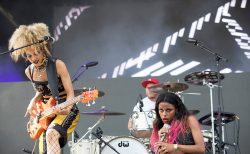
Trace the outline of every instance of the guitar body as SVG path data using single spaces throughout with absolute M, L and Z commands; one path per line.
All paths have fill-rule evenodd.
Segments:
M 52 97 L 51 97 L 47 103 L 45 105 L 45 103 L 41 101 L 36 103 L 36 110 L 33 110 L 33 114 L 31 114 L 27 127 L 28 132 L 31 138 L 34 139 L 38 139 L 44 130 L 48 130 L 47 129 L 53 118 L 54 117 L 44 117 L 40 118 L 34 113 L 40 113 L 44 112 L 44 111 L 49 109 L 54 106 L 55 106 L 56 102 Z
M 32 139 L 38 139 L 44 130 L 48 130 L 47 129 L 54 117 L 53 109 L 51 109 L 52 107 L 56 105 L 56 101 L 55 101 L 52 96 L 46 104 L 45 103 L 41 101 L 36 103 L 36 109 L 33 110 L 30 116 L 29 122 L 27 124 L 27 130 L 29 134 Z M 74 104 L 78 102 L 87 103 L 89 103 L 89 101 L 94 100 L 97 98 L 98 98 L 98 90 L 94 89 L 96 90 L 89 90 L 84 92 L 80 95 L 57 105 L 60 109 L 62 109 Z M 36 116 L 38 115 L 35 113 L 40 113 L 40 115 Z

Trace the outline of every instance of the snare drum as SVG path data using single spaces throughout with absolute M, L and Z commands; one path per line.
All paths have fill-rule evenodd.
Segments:
M 118 137 L 113 139 L 108 142 L 115 150 L 121 154 L 148 154 L 149 152 L 143 143 L 142 143 L 138 140 L 132 137 Z M 101 153 L 102 154 L 117 154 L 114 150 L 107 145 L 106 145 L 102 148 Z
M 73 154 L 99 154 L 99 150 L 100 150 L 97 140 L 94 140 L 84 139 L 76 143 L 72 144 L 72 146 L 70 150 L 70 153 Z

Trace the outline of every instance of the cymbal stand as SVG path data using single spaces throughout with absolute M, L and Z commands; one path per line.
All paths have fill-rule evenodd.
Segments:
M 91 127 L 89 127 L 87 132 L 73 145 L 72 146 L 73 149 L 79 142 L 85 138 L 88 133 L 89 135 L 89 139 L 92 140 L 92 131 L 103 119 L 104 121 L 105 115 L 103 114 L 99 120 Z
M 213 89 L 215 85 L 212 85 L 214 84 L 207 82 L 204 78 L 203 80 L 203 85 L 205 85 L 209 87 L 210 93 L 210 103 L 211 107 L 210 105 L 211 111 L 211 118 L 212 132 L 212 146 L 213 154 L 215 154 L 215 136 L 214 129 L 215 131 L 214 126 L 214 118 L 213 103 L 213 93 L 212 89 Z

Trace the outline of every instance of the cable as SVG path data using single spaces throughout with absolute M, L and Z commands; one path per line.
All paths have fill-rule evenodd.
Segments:
M 32 154 L 34 154 L 35 148 L 36 148 L 37 140 L 35 140 L 35 143 L 32 150 Z
M 236 119 L 238 122 L 237 126 L 238 126 L 237 132 L 236 143 L 237 148 L 239 152 L 239 154 L 241 154 L 239 141 L 239 137 L 240 127 L 240 119 L 237 115 L 236 118 Z

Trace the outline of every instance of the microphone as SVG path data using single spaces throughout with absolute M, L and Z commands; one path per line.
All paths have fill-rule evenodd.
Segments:
M 50 36 L 44 36 L 43 40 L 41 41 L 51 42 L 49 43 L 54 43 L 55 42 L 55 38 L 54 38 Z
M 160 139 L 161 143 L 162 142 L 166 139 L 168 132 L 170 128 L 170 125 L 168 124 L 164 124 L 163 127 L 165 127 L 167 130 L 167 132 L 162 135 Z M 160 145 L 157 149 L 156 153 L 158 153 L 159 150 L 161 146 Z M 167 143 L 167 140 L 166 141 Z
M 93 62 L 89 62 L 81 66 L 82 67 L 86 67 L 86 68 L 95 66 L 99 63 L 96 61 L 91 61 Z
M 167 133 L 163 133 L 165 134 L 161 136 L 161 140 L 159 141 L 163 142 L 166 138 L 167 135 L 170 128 L 170 125 L 168 124 L 164 124 L 163 127 L 165 127 L 167 129 Z
M 192 38 L 188 38 L 186 41 L 186 42 L 190 43 L 194 43 L 192 44 L 197 45 L 198 43 L 202 43 L 201 42 L 197 40 Z

